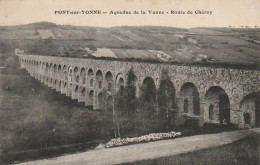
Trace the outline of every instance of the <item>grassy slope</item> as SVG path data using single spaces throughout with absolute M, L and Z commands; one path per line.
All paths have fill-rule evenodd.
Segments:
M 213 59 L 214 62 L 245 63 L 253 63 L 260 64 L 260 52 L 259 54 L 260 45 L 246 40 L 243 37 L 254 39 L 260 39 L 260 29 L 238 29 L 216 28 L 205 28 L 185 29 L 166 27 L 155 27 L 151 26 L 139 27 L 123 27 L 103 28 L 87 27 L 65 26 L 57 25 L 49 23 L 38 23 L 34 24 L 10 27 L 0 27 L 0 38 L 5 39 L 15 39 L 22 40 L 41 39 L 49 37 L 47 36 L 53 37 L 56 43 L 63 47 L 74 47 L 93 45 L 97 47 L 112 48 L 148 49 L 162 50 L 181 62 L 194 62 L 194 59 L 200 54 L 204 54 Z M 184 35 L 196 40 L 198 44 L 193 44 L 187 41 L 180 40 L 176 35 Z M 39 30 L 39 35 L 35 35 L 35 29 Z M 186 49 L 186 51 L 179 50 L 181 49 Z

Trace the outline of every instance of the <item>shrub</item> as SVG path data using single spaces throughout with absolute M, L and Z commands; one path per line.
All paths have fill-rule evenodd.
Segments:
M 188 119 L 184 122 L 183 126 L 192 130 L 194 129 L 194 130 L 199 128 L 199 124 L 197 119 Z

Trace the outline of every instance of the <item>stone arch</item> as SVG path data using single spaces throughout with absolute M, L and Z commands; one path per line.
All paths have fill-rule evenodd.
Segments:
M 106 103 L 106 110 L 111 111 L 113 111 L 113 104 L 114 106 L 113 99 L 113 98 L 110 94 L 107 98 Z
M 167 108 L 167 111 L 172 110 L 175 108 L 176 104 L 176 91 L 174 85 L 170 79 L 166 79 L 161 81 L 158 91 L 158 104 L 161 110 L 166 110 Z
M 94 73 L 92 69 L 90 69 L 88 70 L 88 74 L 89 86 L 92 87 L 93 87 L 94 83 Z
M 118 81 L 118 90 L 121 96 L 122 95 L 124 94 L 124 80 L 121 76 Z
M 54 66 L 54 72 L 57 72 L 57 67 L 58 69 L 57 64 L 54 64 L 53 68 Z
M 60 64 L 58 66 L 58 73 L 61 74 L 61 70 L 62 68 Z
M 67 69 L 67 65 L 64 65 L 62 68 L 62 77 L 66 82 L 67 80 L 67 73 L 68 73 Z
M 141 97 L 143 98 L 146 103 L 156 102 L 156 88 L 154 80 L 150 77 L 146 77 L 143 82 L 143 83 L 141 87 Z
M 49 66 L 48 61 L 45 65 L 45 70 L 47 76 L 49 71 Z
M 79 70 L 77 66 L 75 68 L 74 66 L 73 73 L 73 81 L 78 83 L 79 81 L 78 70 Z
M 86 90 L 84 86 L 81 90 L 80 95 L 81 97 L 85 97 Z
M 77 75 L 78 71 L 78 67 L 76 67 L 78 66 L 74 67 L 73 71 L 74 75 L 76 73 Z
M 67 73 L 67 65 L 63 65 L 62 70 L 63 68 L 63 72 L 66 71 Z
M 68 66 L 68 72 L 69 74 L 73 74 L 73 68 L 70 66 Z
M 183 104 L 181 103 L 186 99 L 188 102 L 188 109 L 187 113 L 190 113 L 196 115 L 200 115 L 200 100 L 199 93 L 197 88 L 193 83 L 189 82 L 185 83 L 184 83 L 181 88 L 180 93 L 181 102 L 179 103 Z M 181 106 L 179 107 L 183 107 L 185 106 Z
M 254 92 L 245 96 L 242 100 L 240 104 L 240 108 L 242 115 L 242 124 L 243 126 L 258 127 L 260 126 L 260 96 L 259 92 Z
M 58 64 L 58 71 L 61 71 L 62 67 L 61 64 Z
M 80 79 L 80 76 L 76 75 L 76 81 L 75 79 L 76 83 L 79 83 Z
M 94 91 L 92 89 L 89 93 L 89 104 L 92 105 L 93 105 L 94 99 Z
M 109 71 L 108 71 L 105 76 L 106 84 L 107 91 L 112 92 L 113 90 L 113 76 L 111 72 Z
M 125 84 L 124 77 L 122 73 L 121 73 L 117 74 L 117 75 L 115 79 L 116 79 L 115 85 L 116 83 L 116 91 L 122 94 L 123 94 Z
M 68 80 L 72 82 L 73 80 L 73 68 L 70 66 L 69 65 L 67 69 L 68 71 L 67 76 L 66 74 L 67 80 Z M 69 86 L 70 86 L 70 85 L 69 84 Z
M 49 73 L 52 78 L 54 72 L 54 68 L 52 63 L 50 63 L 49 69 Z
M 103 105 L 103 99 L 104 101 L 103 94 L 101 91 L 98 95 L 97 102 L 98 109 L 102 109 Z
M 98 70 L 96 73 L 96 78 L 97 86 L 100 90 L 102 88 L 103 82 L 103 75 L 101 70 Z
M 78 94 L 79 88 L 77 84 L 74 91 L 77 95 Z
M 205 104 L 204 110 L 209 110 L 209 106 L 213 105 L 214 106 L 213 117 L 213 121 L 216 122 L 220 122 L 220 124 L 229 123 L 230 121 L 230 101 L 228 96 L 224 89 L 218 86 L 211 86 L 207 91 L 204 98 Z M 204 111 L 204 115 L 205 120 L 209 120 L 209 111 Z
M 61 81 L 59 81 L 59 88 L 61 88 Z
M 79 79 L 80 83 L 85 84 L 86 82 L 86 72 L 85 68 L 81 68 L 80 75 L 80 81 Z

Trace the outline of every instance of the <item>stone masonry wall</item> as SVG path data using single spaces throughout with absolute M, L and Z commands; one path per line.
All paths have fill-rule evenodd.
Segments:
M 33 55 L 17 54 L 20 60 L 21 67 L 25 68 L 31 75 L 48 86 L 57 90 L 73 99 L 78 99 L 78 101 L 85 102 L 86 105 L 92 105 L 94 109 L 98 109 L 102 105 L 98 105 L 98 95 L 107 90 L 110 81 L 110 91 L 102 95 L 108 97 L 117 91 L 119 86 L 119 79 L 122 78 L 126 83 L 126 74 L 132 67 L 137 78 L 137 96 L 140 87 L 146 77 L 150 77 L 154 80 L 157 90 L 160 82 L 160 76 L 163 69 L 167 69 L 172 82 L 176 91 L 176 99 L 178 110 L 183 113 L 183 106 L 179 106 L 183 96 L 180 94 L 181 88 L 185 83 L 190 82 L 195 85 L 199 93 L 200 103 L 200 114 L 199 119 L 201 125 L 208 120 L 208 115 L 204 115 L 204 112 L 209 110 L 204 106 L 208 104 L 205 99 L 206 92 L 211 88 L 209 87 L 217 86 L 223 89 L 226 93 L 230 102 L 230 121 L 238 126 L 243 127 L 243 117 L 241 107 L 241 103 L 244 97 L 252 93 L 259 92 L 260 90 L 260 71 L 256 70 L 249 70 L 222 68 L 213 67 L 180 65 L 158 63 L 138 62 L 132 62 L 113 60 L 91 59 L 71 58 Z M 112 79 L 106 80 L 106 76 L 108 72 L 112 73 Z M 176 120 L 183 120 L 181 113 L 180 112 Z M 81 74 L 81 69 L 85 70 L 85 74 Z M 92 102 L 91 98 L 91 93 L 94 94 Z

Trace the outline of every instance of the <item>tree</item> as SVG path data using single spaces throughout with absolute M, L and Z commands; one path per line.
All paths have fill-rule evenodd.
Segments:
M 141 132 L 146 134 L 157 130 L 157 121 L 158 117 L 157 104 L 156 98 L 157 100 L 157 94 L 155 85 L 151 77 L 144 79 L 143 85 L 140 88 L 139 107 L 138 117 L 136 118 L 139 118 L 138 124 L 141 126 Z
M 115 114 L 115 120 L 117 127 L 117 128 L 121 127 L 121 134 L 128 134 L 134 131 L 135 124 L 134 121 L 135 116 L 138 106 L 138 100 L 136 96 L 136 85 L 135 87 L 136 78 L 132 67 L 127 74 L 127 78 L 126 85 L 124 88 L 120 88 L 116 94 L 115 95 L 115 111 L 114 116 Z M 120 132 L 117 133 L 120 134 Z
M 173 126 L 172 121 L 174 117 L 174 111 L 176 106 L 175 101 L 175 89 L 172 82 L 171 81 L 167 70 L 163 70 L 161 74 L 160 83 L 158 91 L 158 104 L 159 108 L 158 117 L 158 123 L 160 126 L 159 130 L 160 129 L 162 131 L 169 131 L 169 129 Z
M 136 80 L 136 77 L 134 73 L 133 68 L 131 68 L 127 74 L 127 79 L 126 86 L 124 90 L 125 106 L 125 110 L 127 114 L 131 117 L 133 117 L 135 114 L 138 106 L 138 102 L 136 96 L 136 88 L 135 84 Z

